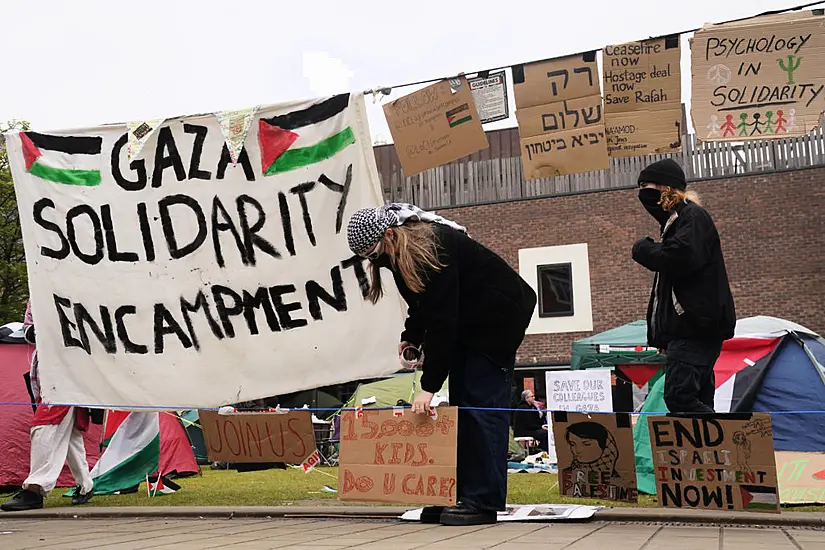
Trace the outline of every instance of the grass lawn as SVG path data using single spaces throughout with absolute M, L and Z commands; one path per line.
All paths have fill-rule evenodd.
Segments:
M 175 480 L 182 488 L 178 493 L 151 498 L 147 497 L 145 483 L 137 494 L 125 495 L 95 496 L 92 502 L 93 506 L 259 506 L 297 504 L 306 505 L 341 504 L 335 493 L 322 493 L 320 487 L 327 485 L 338 488 L 337 468 L 320 468 L 307 474 L 295 469 L 238 473 L 234 471 L 215 471 L 208 468 L 203 469 L 203 475 Z M 509 489 L 508 502 L 522 504 L 555 503 L 599 504 L 609 506 L 622 506 L 623 504 L 560 497 L 557 482 L 557 476 L 553 474 L 525 474 L 509 474 Z M 56 489 L 46 501 L 46 507 L 71 506 L 70 499 L 62 496 L 68 489 Z M 641 495 L 639 506 L 655 506 L 655 498 Z
M 125 495 L 95 496 L 91 506 L 250 506 L 293 505 L 341 505 L 336 494 L 320 492 L 323 485 L 338 487 L 337 468 L 320 468 L 307 474 L 295 469 L 238 473 L 237 471 L 215 471 L 208 468 L 203 469 L 203 475 L 175 480 L 183 489 L 174 494 L 148 498 L 145 483 L 137 494 Z M 557 484 L 557 476 L 553 474 L 522 474 L 509 474 L 508 485 L 508 502 L 515 504 L 538 504 L 542 503 L 603 505 L 611 507 L 630 506 L 635 505 L 613 502 L 565 498 L 560 496 Z M 46 507 L 71 506 L 70 499 L 62 496 L 68 489 L 58 488 L 46 501 Z M 638 507 L 657 507 L 656 498 L 640 494 Z M 797 511 L 825 512 L 825 506 L 815 507 L 793 507 L 786 510 Z M 358 503 L 344 503 L 348 505 L 358 505 Z

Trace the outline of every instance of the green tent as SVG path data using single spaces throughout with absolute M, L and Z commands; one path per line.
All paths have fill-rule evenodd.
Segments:
M 348 408 L 361 405 L 369 407 L 386 407 L 395 406 L 400 399 L 411 403 L 415 395 L 420 389 L 421 370 L 413 372 L 397 374 L 385 379 L 359 385 L 354 394 L 344 406 Z M 448 384 L 446 381 L 438 395 L 446 395 Z M 363 400 L 375 397 L 376 403 L 363 404 Z
M 647 347 L 647 326 L 645 321 L 636 321 L 577 341 L 572 344 L 571 363 L 571 370 L 613 367 L 620 364 L 663 364 L 666 358 L 656 350 Z
M 656 494 L 656 488 L 654 468 L 648 428 L 648 413 L 664 413 L 668 412 L 664 399 L 664 389 L 665 377 L 661 376 L 652 387 L 641 410 L 642 414 L 640 415 L 634 428 L 634 445 L 638 491 L 649 494 Z

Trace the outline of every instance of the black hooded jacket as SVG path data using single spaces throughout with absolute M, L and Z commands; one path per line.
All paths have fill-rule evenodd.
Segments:
M 393 271 L 394 280 L 402 296 L 408 305 L 408 317 L 400 340 L 423 347 L 425 356 L 422 371 L 421 386 L 426 391 L 434 393 L 440 390 L 450 371 L 450 365 L 460 359 L 458 353 L 461 347 L 481 353 L 502 366 L 511 365 L 529 324 L 537 301 L 536 293 L 502 258 L 461 232 L 440 224 L 434 224 L 442 269 L 425 274 L 425 290 L 419 294 L 414 293 L 407 287 L 399 273 Z M 391 268 L 388 258 L 384 255 L 375 261 L 382 267 Z
M 660 244 L 649 238 L 638 241 L 633 248 L 632 255 L 634 260 L 656 274 L 647 313 L 648 345 L 666 350 L 670 342 L 683 339 L 717 344 L 733 337 L 736 319 L 735 307 L 728 280 L 718 232 L 710 215 L 700 206 L 689 201 L 682 201 L 676 206 L 675 213 L 663 227 Z

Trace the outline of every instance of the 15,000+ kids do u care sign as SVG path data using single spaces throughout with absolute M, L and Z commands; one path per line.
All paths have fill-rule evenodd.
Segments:
M 394 354 L 403 317 L 399 295 L 393 292 L 375 306 L 363 299 L 368 286 L 366 262 L 350 253 L 346 240 L 347 217 L 357 209 L 382 203 L 362 95 L 344 94 L 321 100 L 290 103 L 240 111 L 56 133 L 23 132 L 7 136 L 7 147 L 19 203 L 40 359 L 42 395 L 47 403 L 167 407 L 211 407 L 388 373 L 396 367 Z

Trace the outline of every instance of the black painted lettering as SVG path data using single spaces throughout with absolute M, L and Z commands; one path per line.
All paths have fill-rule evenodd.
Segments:
M 85 349 L 81 341 L 74 337 L 72 330 L 77 326 L 67 317 L 65 309 L 72 309 L 72 304 L 69 299 L 53 294 L 53 298 L 62 334 L 64 347 L 68 348 L 75 347 Z
M 202 309 L 208 325 L 213 335 L 219 340 L 223 339 L 224 337 L 220 326 L 213 316 L 211 310 L 209 303 L 203 291 L 199 291 L 193 304 L 189 302 L 181 296 L 180 300 L 181 312 L 188 330 L 190 338 L 196 351 L 200 349 L 200 343 L 194 328 L 191 315 L 193 313 L 197 313 Z
M 320 303 L 322 301 L 334 308 L 337 311 L 342 312 L 347 311 L 346 297 L 340 267 L 336 266 L 331 269 L 330 274 L 333 290 L 333 295 L 330 294 L 316 282 L 311 280 L 306 283 L 305 288 L 308 300 L 310 313 L 313 319 L 317 321 L 323 319 Z
M 130 338 L 128 332 L 124 319 L 125 315 L 135 315 L 137 311 L 136 307 L 132 305 L 125 305 L 116 309 L 114 315 L 116 328 L 118 337 L 124 347 L 126 354 L 147 354 L 149 350 L 147 346 L 134 343 Z
M 255 181 L 255 174 L 245 147 L 241 151 L 238 157 L 238 163 L 242 166 L 245 176 L 248 181 Z M 218 165 L 216 179 L 220 180 L 224 179 L 227 167 L 231 162 L 229 151 L 225 143 L 224 144 L 222 150 L 221 157 Z
M 663 439 L 671 435 L 665 428 L 672 423 L 666 420 L 667 421 L 653 421 L 652 424 L 655 442 L 657 447 L 669 447 L 674 446 L 674 441 Z
M 184 123 L 183 128 L 184 133 L 195 135 L 189 169 L 188 175 L 188 179 L 210 180 L 212 176 L 211 172 L 200 169 L 200 163 L 203 151 L 203 147 L 208 133 L 208 128 L 204 126 Z
M 144 159 L 139 159 L 134 160 L 129 163 L 129 169 L 133 171 L 137 179 L 133 180 L 126 179 L 120 167 L 121 158 L 121 154 L 128 141 L 128 133 L 124 133 L 114 144 L 111 155 L 111 172 L 116 183 L 123 189 L 127 191 L 136 191 L 143 190 L 147 184 L 147 174 Z
M 336 234 L 340 233 L 343 226 L 343 221 L 352 180 L 352 164 L 350 164 L 347 169 L 343 186 L 335 182 L 323 174 L 319 178 L 319 182 L 324 185 L 330 190 L 341 193 L 339 204 L 336 215 Z
M 155 354 L 162 354 L 165 349 L 165 336 L 174 334 L 179 340 L 185 350 L 193 346 L 191 341 L 178 322 L 164 304 L 157 302 L 154 306 L 154 350 Z
M 43 198 L 36 201 L 33 206 L 33 219 L 40 227 L 57 235 L 61 244 L 61 248 L 57 250 L 45 246 L 41 246 L 40 251 L 42 256 L 61 260 L 66 258 L 69 254 L 71 250 L 69 242 L 58 225 L 51 221 L 47 220 L 43 217 L 43 212 L 46 208 L 55 209 L 55 204 L 50 198 Z
M 346 269 L 352 267 L 362 294 L 362 297 L 365 301 L 368 297 L 370 286 L 369 279 L 363 265 L 366 260 L 358 255 L 355 255 L 350 258 L 341 262 L 342 269 Z
M 242 314 L 244 310 L 243 302 L 240 296 L 236 292 L 229 288 L 221 285 L 212 285 L 213 300 L 215 302 L 217 314 L 221 322 L 226 337 L 231 338 L 235 338 L 235 332 L 230 317 Z M 225 297 L 231 298 L 233 302 L 231 306 L 225 301 Z
M 276 313 L 273 307 L 267 287 L 259 287 L 253 296 L 244 289 L 242 300 L 245 318 L 251 335 L 256 335 L 259 333 L 256 316 L 256 310 L 262 307 L 270 331 L 275 332 L 281 330 Z
M 256 266 L 255 247 L 265 253 L 277 259 L 281 258 L 280 252 L 267 240 L 263 237 L 257 234 L 263 227 L 266 221 L 266 214 L 261 204 L 255 199 L 247 195 L 239 195 L 236 200 L 236 204 L 243 238 L 244 246 L 248 255 L 249 265 Z M 250 207 L 257 212 L 257 219 L 250 225 L 249 215 L 246 207 Z
M 269 288 L 271 299 L 279 318 L 282 329 L 287 330 L 302 327 L 308 325 L 308 321 L 302 318 L 293 319 L 290 314 L 301 309 L 301 304 L 296 302 L 288 303 L 284 303 L 283 299 L 283 295 L 296 292 L 296 287 L 291 284 L 287 285 L 280 285 Z
M 142 240 L 147 261 L 151 262 L 155 260 L 155 250 L 151 228 L 145 203 L 142 202 L 137 204 L 137 210 L 139 221 L 139 226 Z
M 687 419 L 682 420 L 677 420 L 673 422 L 675 440 L 678 447 L 681 447 L 685 446 L 685 439 L 690 446 L 698 449 L 703 447 L 701 435 L 701 428 L 698 419 L 694 419 L 690 420 L 690 427 L 686 426 Z
M 71 208 L 66 214 L 67 235 L 71 248 L 76 257 L 85 263 L 91 265 L 96 265 L 104 258 L 104 239 L 100 220 L 94 209 L 89 204 L 80 204 Z M 80 248 L 77 239 L 77 229 L 75 225 L 75 221 L 80 215 L 85 215 L 90 220 L 92 233 L 95 244 L 95 251 L 91 254 L 84 253 Z
M 213 200 L 212 211 L 212 236 L 215 255 L 217 263 L 219 267 L 225 267 L 225 261 L 220 240 L 220 231 L 230 231 L 234 238 L 244 265 L 249 265 L 249 257 L 246 248 L 239 232 L 225 207 L 216 195 Z M 218 220 L 220 215 L 223 221 Z
M 312 224 L 311 216 L 306 199 L 306 194 L 314 189 L 316 182 L 311 181 L 300 184 L 290 189 L 290 193 L 298 195 L 302 210 L 302 215 L 305 227 L 310 243 L 314 246 L 316 246 L 316 241 Z
M 286 247 L 291 256 L 295 256 L 295 249 L 289 208 L 286 196 L 283 192 L 278 192 L 279 206 L 283 229 L 284 238 Z
M 105 306 L 99 306 L 102 328 L 83 305 L 76 302 L 73 306 L 73 310 L 83 348 L 87 354 L 91 355 L 91 344 L 87 328 L 93 332 L 98 341 L 102 344 L 105 351 L 109 354 L 114 354 L 117 350 L 115 338 L 114 329 L 108 308 Z
M 155 153 L 154 168 L 152 176 L 152 187 L 160 187 L 162 183 L 163 172 L 169 168 L 173 168 L 177 181 L 183 181 L 186 177 L 186 173 L 171 130 L 167 125 L 158 129 L 157 134 L 157 145 Z
M 122 252 L 118 251 L 115 234 L 113 226 L 113 222 L 110 205 L 106 204 L 101 206 L 101 216 L 109 262 L 137 262 L 139 258 L 138 254 L 134 252 Z
M 171 258 L 176 259 L 182 258 L 198 249 L 206 239 L 207 233 L 206 219 L 200 204 L 193 198 L 187 195 L 179 194 L 165 197 L 158 202 L 158 207 L 163 231 Z M 176 205 L 186 206 L 194 214 L 197 224 L 198 232 L 192 241 L 181 247 L 178 243 L 173 222 L 173 218 L 170 212 L 170 207 Z M 174 217 L 181 218 L 180 213 Z

